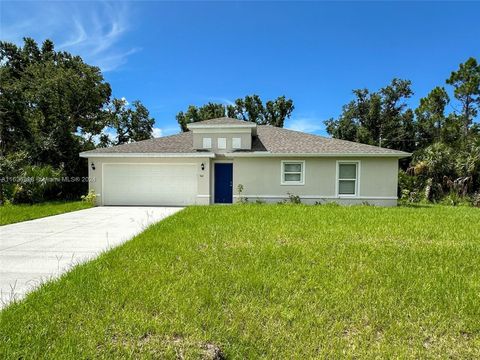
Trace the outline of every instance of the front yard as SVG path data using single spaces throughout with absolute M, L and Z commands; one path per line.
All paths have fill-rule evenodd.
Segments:
M 480 210 L 472 208 L 431 207 L 427 208 L 393 208 L 284 205 L 239 205 L 233 206 L 191 207 L 151 227 L 128 243 L 105 254 L 96 260 L 76 268 L 59 280 L 45 285 L 22 302 L 10 306 L 0 314 L 0 358 L 197 358 L 205 353 L 205 348 L 219 347 L 228 358 L 261 358 L 278 359 L 301 358 L 480 358 Z
M 88 208 L 92 206 L 90 203 L 82 201 L 72 201 L 68 202 L 64 201 L 55 201 L 53 202 L 48 202 L 31 205 L 26 204 L 16 205 L 6 205 L 0 206 L 0 226 L 3 225 L 41 218 L 48 216 L 57 215 L 68 212 L 80 210 Z

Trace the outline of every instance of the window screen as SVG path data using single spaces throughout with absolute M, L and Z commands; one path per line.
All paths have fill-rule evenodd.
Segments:
M 357 163 L 340 163 L 339 166 L 338 189 L 338 195 L 356 195 L 357 183 Z

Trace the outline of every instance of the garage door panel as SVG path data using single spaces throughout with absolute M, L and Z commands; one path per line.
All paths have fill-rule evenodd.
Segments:
M 196 165 L 190 164 L 105 164 L 103 171 L 103 201 L 104 205 L 185 205 L 194 204 L 197 192 L 197 182 Z

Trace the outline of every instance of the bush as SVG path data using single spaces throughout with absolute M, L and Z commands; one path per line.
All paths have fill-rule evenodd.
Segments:
M 96 203 L 96 200 L 97 196 L 94 191 L 95 190 L 90 190 L 86 195 L 82 195 L 81 198 L 82 201 L 91 204 L 93 207 Z
M 455 206 L 463 205 L 465 206 L 469 206 L 470 204 L 470 199 L 467 197 L 459 195 L 456 191 L 452 191 L 443 198 L 440 203 L 444 205 Z
M 301 204 L 301 200 L 300 196 L 292 194 L 293 193 L 287 192 L 288 197 L 289 198 L 284 200 L 281 202 L 286 203 L 297 204 Z
M 402 170 L 400 170 L 398 174 L 398 195 L 401 200 L 407 202 L 420 202 L 423 198 L 424 191 L 425 186 L 424 182 L 419 177 L 413 176 Z
M 4 204 L 12 201 L 14 193 L 18 190 L 17 185 L 13 179 L 15 179 L 21 176 L 22 168 L 26 165 L 27 159 L 27 152 L 17 152 L 0 157 L 0 204 Z
M 54 169 L 51 165 L 43 166 L 28 165 L 23 168 L 17 182 L 15 183 L 12 194 L 12 203 L 37 203 L 56 198 L 61 194 L 61 179 L 63 175 L 63 170 Z
M 476 207 L 480 207 L 480 192 L 476 193 L 472 196 L 472 205 Z
M 237 188 L 238 198 L 239 199 L 238 202 L 243 204 L 248 203 L 248 198 L 241 195 L 243 194 L 244 188 L 243 184 L 238 184 Z

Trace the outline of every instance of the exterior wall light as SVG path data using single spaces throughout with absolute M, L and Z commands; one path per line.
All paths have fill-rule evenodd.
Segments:
M 205 164 L 203 163 L 201 163 L 201 170 L 203 171 L 205 168 Z M 93 165 L 93 164 L 92 163 L 92 165 Z
M 94 170 L 95 170 L 95 165 L 92 161 L 91 165 L 91 169 Z

